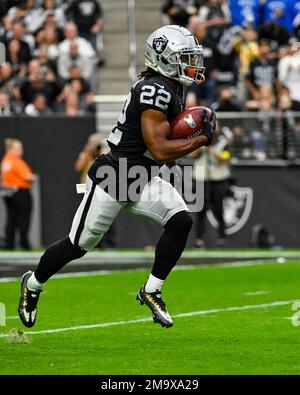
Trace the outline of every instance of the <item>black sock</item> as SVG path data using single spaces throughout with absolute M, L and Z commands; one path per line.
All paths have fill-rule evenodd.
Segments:
M 64 239 L 56 242 L 47 248 L 41 258 L 38 266 L 34 273 L 36 278 L 38 282 L 44 283 L 52 276 L 64 267 L 66 264 L 75 259 L 77 259 L 85 255 L 87 251 L 82 250 L 80 247 L 73 245 L 68 236 Z
M 192 226 L 192 220 L 190 216 L 187 212 L 183 211 L 176 214 L 169 220 L 165 226 L 165 230 L 158 243 L 156 248 L 154 265 L 151 274 L 160 279 L 165 280 L 168 275 L 179 259 L 185 247 L 188 235 Z

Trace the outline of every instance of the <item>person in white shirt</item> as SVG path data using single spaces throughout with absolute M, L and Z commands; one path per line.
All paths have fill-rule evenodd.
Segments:
M 72 41 L 76 41 L 78 45 L 78 53 L 88 59 L 93 59 L 96 55 L 94 50 L 91 44 L 85 39 L 78 36 L 78 29 L 74 22 L 68 22 L 66 25 L 64 33 L 65 33 L 65 40 L 60 44 L 59 45 L 59 52 L 60 56 L 70 52 L 70 48 L 71 44 Z
M 287 55 L 282 58 L 279 62 L 278 67 L 278 78 L 282 85 L 283 85 L 289 89 L 290 95 L 292 100 L 292 104 L 291 109 L 295 111 L 300 111 L 300 47 L 295 44 L 291 43 Z
M 8 94 L 4 92 L 0 92 L 0 116 L 9 116 L 12 114 L 12 110 L 11 109 L 9 96 Z
M 47 115 L 51 113 L 50 109 L 47 107 L 45 95 L 41 94 L 37 94 L 34 99 L 32 103 L 30 103 L 26 106 L 24 111 L 26 115 L 30 116 L 34 116 Z
M 11 8 L 8 12 L 8 19 L 12 25 L 20 18 L 24 18 L 24 22 L 26 26 L 29 33 L 35 33 L 41 26 L 44 20 L 43 9 L 39 7 L 36 7 L 34 0 L 25 0 L 16 6 Z
M 79 68 L 81 76 L 89 81 L 91 79 L 94 69 L 94 62 L 91 61 L 87 62 L 85 57 L 79 52 L 79 48 L 78 44 L 76 40 L 71 40 L 70 45 L 70 51 L 60 56 L 58 60 L 58 72 L 59 76 L 67 80 L 70 78 L 70 71 L 71 67 L 75 65 Z

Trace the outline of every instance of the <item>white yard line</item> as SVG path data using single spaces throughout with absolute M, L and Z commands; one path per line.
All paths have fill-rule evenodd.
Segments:
M 177 318 L 197 316 L 223 312 L 234 311 L 240 311 L 254 309 L 261 309 L 265 308 L 281 306 L 291 304 L 295 302 L 295 300 L 291 300 L 289 301 L 277 301 L 269 303 L 231 307 L 215 309 L 195 311 L 191 312 L 173 315 L 173 318 Z M 148 317 L 134 320 L 122 321 L 111 322 L 94 324 L 90 325 L 84 325 L 53 329 L 37 331 L 25 331 L 24 334 L 27 335 L 48 334 L 55 333 L 80 330 L 87 329 L 91 329 L 123 325 L 134 324 L 150 321 L 153 319 Z M 10 334 L 8 333 L 1 333 L 0 338 L 10 337 Z
M 212 264 L 190 265 L 179 265 L 174 268 L 173 271 L 188 270 L 194 270 L 211 268 L 218 267 L 241 267 L 258 266 L 268 264 L 275 264 L 274 260 L 267 260 L 260 260 L 238 261 Z M 136 268 L 138 269 L 110 270 L 103 270 L 89 271 L 66 273 L 62 273 L 54 275 L 52 279 L 68 278 L 79 277 L 88 277 L 104 275 L 119 274 L 125 272 L 127 273 L 149 271 L 149 268 Z M 20 281 L 21 276 L 17 277 L 6 277 L 0 278 L 0 283 L 7 283 L 11 282 Z
M 265 291 L 261 290 L 263 291 L 248 292 L 242 293 L 242 295 L 249 296 L 263 295 L 268 294 L 271 292 L 269 291 Z

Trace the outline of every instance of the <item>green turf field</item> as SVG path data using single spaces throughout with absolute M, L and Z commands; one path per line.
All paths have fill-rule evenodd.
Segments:
M 5 303 L 7 311 L 7 326 L 0 328 L 0 374 L 300 374 L 300 327 L 293 326 L 291 318 L 295 312 L 291 309 L 293 301 L 300 300 L 300 261 L 281 264 L 267 264 L 241 267 L 201 267 L 175 271 L 170 276 L 163 293 L 170 313 L 174 318 L 174 328 L 164 329 L 151 321 L 148 309 L 135 301 L 135 293 L 146 277 L 147 271 L 120 272 L 106 275 L 52 279 L 47 285 L 40 299 L 38 321 L 32 331 L 41 331 L 42 333 L 26 335 L 31 343 L 16 344 L 7 342 L 9 338 L 2 336 L 14 328 L 28 330 L 15 318 L 19 291 L 19 282 L 0 283 L 0 301 Z M 42 331 L 70 327 L 74 329 L 46 333 Z M 93 328 L 76 328 L 94 324 L 100 324 Z M 185 316 L 175 316 L 185 313 L 192 313 Z

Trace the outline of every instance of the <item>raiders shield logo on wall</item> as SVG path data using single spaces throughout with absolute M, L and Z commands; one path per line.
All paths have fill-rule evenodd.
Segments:
M 168 43 L 168 39 L 165 37 L 158 37 L 153 39 L 153 43 L 152 45 L 155 52 L 160 55 L 161 54 L 165 51 L 166 48 Z
M 251 188 L 235 186 L 232 186 L 231 189 L 232 195 L 224 198 L 223 203 L 224 220 L 226 225 L 225 234 L 230 235 L 235 233 L 242 229 L 246 223 L 249 217 L 252 210 L 253 200 L 253 191 Z M 214 228 L 218 228 L 218 222 L 211 210 L 207 210 L 207 217 L 209 221 Z

